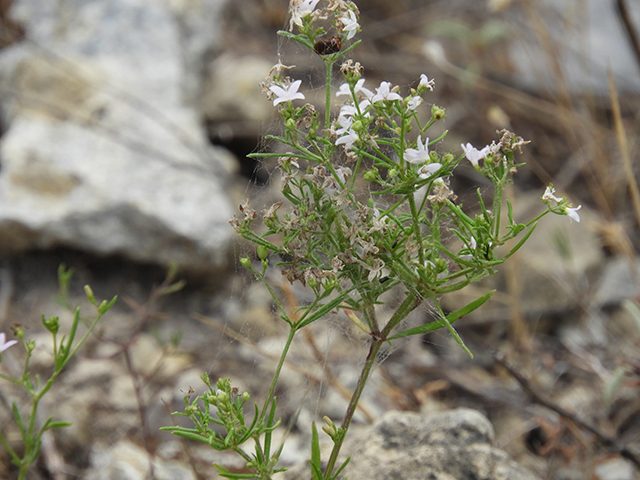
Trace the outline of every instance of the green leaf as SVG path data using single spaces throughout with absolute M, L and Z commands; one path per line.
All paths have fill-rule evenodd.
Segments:
M 48 429 L 54 429 L 67 427 L 72 425 L 73 424 L 69 422 L 60 421 L 56 422 L 51 422 L 46 425 L 47 430 Z
M 247 479 L 260 478 L 258 474 L 238 474 L 232 473 L 227 470 L 223 467 L 214 463 L 213 465 L 218 471 L 220 475 L 227 478 L 240 479 Z
M 276 399 L 274 396 L 272 403 L 271 409 L 267 421 L 267 425 L 266 423 L 267 428 L 264 439 L 264 455 L 266 460 L 268 461 L 270 457 L 270 451 L 272 434 L 272 430 L 270 427 L 274 426 L 274 422 L 276 407 Z M 256 407 L 257 410 L 257 404 Z
M 442 318 L 435 321 L 418 327 L 403 331 L 388 338 L 388 340 L 393 340 L 403 338 L 409 336 L 422 334 L 437 330 L 446 327 L 447 323 L 444 318 Z M 477 299 L 466 306 L 446 316 L 449 324 L 452 324 L 466 315 L 467 315 L 481 306 L 495 293 L 494 289 L 483 296 Z
M 202 436 L 196 433 L 190 431 L 181 427 L 162 427 L 161 430 L 168 431 L 175 435 L 192 440 L 195 440 L 203 443 L 210 444 L 210 439 Z
M 345 461 L 336 472 L 336 473 L 332 478 L 332 480 L 335 480 L 338 476 L 344 469 L 349 463 L 351 459 L 351 457 L 348 457 Z M 346 476 L 344 480 L 348 480 L 346 478 Z
M 322 305 L 316 310 L 311 313 L 307 316 L 303 316 L 303 317 L 299 322 L 295 324 L 296 329 L 299 330 L 303 328 L 313 322 L 321 318 L 332 310 L 340 305 L 348 295 L 350 291 L 346 291 L 331 301 L 327 303 Z
M 313 480 L 323 480 L 323 475 L 321 469 L 321 457 L 320 452 L 319 437 L 317 429 L 315 422 L 312 422 L 312 431 L 311 452 L 311 456 L 310 463 L 312 470 Z
M 522 246 L 529 238 L 531 236 L 537 225 L 537 222 L 531 226 L 531 228 L 523 237 L 514 248 L 501 259 L 503 261 L 505 260 L 517 252 Z
M 20 430 L 22 438 L 25 439 L 26 435 L 26 431 L 17 405 L 15 402 L 12 402 L 12 410 L 17 424 Z

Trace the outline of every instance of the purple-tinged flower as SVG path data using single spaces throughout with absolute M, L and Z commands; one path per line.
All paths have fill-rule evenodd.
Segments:
M 271 91 L 276 94 L 277 98 L 273 100 L 273 105 L 275 106 L 283 102 L 292 101 L 296 99 L 303 99 L 305 98 L 304 94 L 298 92 L 298 88 L 299 88 L 301 84 L 301 80 L 297 80 L 292 83 L 286 89 L 281 87 L 277 85 L 272 85 L 270 88 Z
M 491 151 L 489 146 L 485 146 L 482 150 L 478 150 L 469 143 L 467 143 L 466 146 L 462 143 L 461 145 L 466 157 L 472 164 L 474 168 L 478 168 L 478 164 L 479 160 L 485 158 Z
M 6 336 L 4 332 L 3 332 L 1 333 L 0 334 L 0 353 L 3 352 L 12 346 L 18 343 L 17 340 L 14 340 L 6 341 Z
M 399 94 L 391 91 L 391 83 L 383 81 L 380 85 L 380 87 L 376 88 L 376 93 L 371 99 L 371 103 L 375 103 L 379 101 L 401 100 L 403 98 Z
M 545 191 L 542 197 L 541 197 L 543 201 L 551 201 L 560 202 L 562 199 L 557 198 L 554 194 L 555 192 L 555 188 L 551 186 L 547 186 Z

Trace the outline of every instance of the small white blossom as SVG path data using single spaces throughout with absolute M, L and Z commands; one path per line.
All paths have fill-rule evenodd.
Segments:
M 347 15 L 339 18 L 339 19 L 343 26 L 342 31 L 347 33 L 346 39 L 348 40 L 354 37 L 357 32 L 359 25 L 357 21 L 357 18 L 353 10 L 349 10 Z
M 391 83 L 382 81 L 379 88 L 376 88 L 376 93 L 371 99 L 371 103 L 375 103 L 379 101 L 401 100 L 403 98 L 399 94 L 391 91 Z
M 358 136 L 353 129 L 348 129 L 343 136 L 340 137 L 336 140 L 335 145 L 338 145 L 343 144 L 348 148 L 352 147 L 353 143 L 360 138 Z
M 468 143 L 466 145 L 462 144 L 461 145 L 466 157 L 477 169 L 479 160 L 487 156 L 490 152 L 490 146 L 485 146 L 482 150 L 478 150 Z
M 336 130 L 336 134 L 339 136 L 345 134 L 349 129 L 350 131 L 353 121 L 351 117 L 354 114 L 345 113 L 343 114 L 341 110 L 341 113 L 336 122 L 342 127 Z
M 292 0 L 290 5 L 291 17 L 289 28 L 290 31 L 293 30 L 293 24 L 297 25 L 298 27 L 302 27 L 303 23 L 302 19 L 309 15 L 313 13 L 319 0 Z
M 429 159 L 429 153 L 428 148 L 429 138 L 427 138 L 423 144 L 421 141 L 421 136 L 419 136 L 417 140 L 417 149 L 409 148 L 405 150 L 404 155 L 404 159 L 408 162 L 414 164 L 426 163 Z
M 360 93 L 367 98 L 372 98 L 373 94 L 370 90 L 364 87 L 365 78 L 360 78 L 354 86 L 354 91 L 356 95 Z M 338 91 L 336 92 L 336 96 L 347 95 L 351 96 L 351 92 L 350 87 L 348 83 L 343 83 L 340 87 Z
M 296 99 L 303 99 L 305 98 L 304 94 L 298 92 L 298 88 L 299 88 L 301 84 L 301 80 L 296 80 L 290 85 L 285 89 L 277 85 L 271 85 L 270 90 L 278 97 L 273 101 L 273 105 L 275 106 L 283 102 L 292 101 Z
M 567 216 L 569 216 L 571 220 L 575 220 L 576 222 L 580 222 L 580 218 L 577 212 L 577 211 L 581 209 L 582 205 L 579 205 L 579 206 L 575 208 L 569 207 L 565 207 L 565 211 Z
M 18 343 L 17 340 L 6 341 L 6 336 L 4 332 L 0 333 L 0 353 L 3 352 L 12 346 Z
M 336 91 L 336 96 L 347 95 L 351 95 L 350 85 L 347 83 L 343 83 L 339 88 L 337 92 Z
M 433 164 L 423 165 L 418 171 L 420 180 L 421 179 L 425 179 L 430 177 L 438 171 L 442 166 L 442 164 L 438 163 L 431 163 Z
M 552 200 L 556 202 L 560 202 L 562 199 L 557 198 L 554 194 L 555 192 L 555 188 L 551 186 L 547 186 L 542 198 L 543 201 L 550 201 Z
M 411 98 L 407 104 L 407 109 L 413 111 L 415 110 L 422 104 L 423 100 L 420 96 L 415 96 Z
M 419 87 L 423 87 L 430 91 L 434 91 L 435 83 L 433 79 L 429 79 L 426 74 L 421 74 L 419 85 Z

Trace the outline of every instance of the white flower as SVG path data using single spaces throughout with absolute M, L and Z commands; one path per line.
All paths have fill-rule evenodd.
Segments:
M 290 30 L 294 29 L 293 28 L 293 23 L 299 27 L 303 27 L 303 23 L 302 19 L 309 15 L 313 13 L 319 0 L 292 0 L 290 8 L 291 14 L 292 16 L 290 22 Z
M 6 336 L 4 332 L 0 334 L 0 353 L 3 352 L 12 346 L 18 343 L 17 340 L 6 341 Z
M 354 91 L 356 95 L 360 93 L 364 95 L 366 98 L 370 98 L 374 95 L 370 90 L 363 86 L 366 79 L 362 78 L 356 82 L 354 87 Z M 350 87 L 348 83 L 343 83 L 340 87 L 338 91 L 336 92 L 336 96 L 347 95 L 351 96 L 351 92 Z
M 347 15 L 339 18 L 339 19 L 343 26 L 342 31 L 347 33 L 346 39 L 348 40 L 354 37 L 359 27 L 355 13 L 351 10 L 349 10 Z
M 349 149 L 353 144 L 359 137 L 351 127 L 353 122 L 352 118 L 341 114 L 338 118 L 337 121 L 341 128 L 337 129 L 336 133 L 339 137 L 334 144 L 338 145 L 343 144 Z
M 348 129 L 343 136 L 340 137 L 336 140 L 335 145 L 337 145 L 344 144 L 348 149 L 352 146 L 355 141 L 359 139 L 358 135 L 356 134 L 354 130 L 350 129 Z
M 485 146 L 482 150 L 478 150 L 468 143 L 466 145 L 462 144 L 461 145 L 466 157 L 477 169 L 479 160 L 487 156 L 490 152 L 490 146 Z
M 555 188 L 551 186 L 547 186 L 542 198 L 543 201 L 550 201 L 552 200 L 556 202 L 560 202 L 562 199 L 557 198 L 554 194 L 555 192 Z
M 337 122 L 341 128 L 337 129 L 336 132 L 338 136 L 345 134 L 349 129 L 350 131 L 353 121 L 353 119 L 349 116 L 353 114 L 347 113 L 343 113 L 341 110 L 341 113 L 337 120 Z
M 403 98 L 397 93 L 390 91 L 391 82 L 382 81 L 379 88 L 375 88 L 377 93 L 371 98 L 371 103 L 375 103 L 379 101 L 401 100 Z
M 569 216 L 571 220 L 575 220 L 576 222 L 580 222 L 580 218 L 577 212 L 577 211 L 581 209 L 581 205 L 577 206 L 579 207 L 573 208 L 569 207 L 565 207 L 565 211 L 567 216 Z
M 426 163 L 429 159 L 429 153 L 428 148 L 429 138 L 427 138 L 423 144 L 421 141 L 421 136 L 419 136 L 417 140 L 417 149 L 409 148 L 405 150 L 404 155 L 404 159 L 408 162 L 414 164 Z
M 419 85 L 419 87 L 423 87 L 432 92 L 435 86 L 435 83 L 433 79 L 429 79 L 426 74 L 421 74 Z
M 301 80 L 296 80 L 290 86 L 285 89 L 277 85 L 271 85 L 270 90 L 278 96 L 273 102 L 274 107 L 280 103 L 288 101 L 292 101 L 296 99 L 303 99 L 305 98 L 304 94 L 298 92 L 298 89 L 301 84 Z
M 407 104 L 407 109 L 412 111 L 417 109 L 421 104 L 424 100 L 419 96 L 415 96 L 411 98 Z
M 336 96 L 347 95 L 351 95 L 351 92 L 350 87 L 348 83 L 345 83 L 341 85 L 336 93 Z
M 431 164 L 425 165 L 421 167 L 418 171 L 420 180 L 421 179 L 425 179 L 430 177 L 438 171 L 442 166 L 442 164 L 438 163 L 433 163 Z

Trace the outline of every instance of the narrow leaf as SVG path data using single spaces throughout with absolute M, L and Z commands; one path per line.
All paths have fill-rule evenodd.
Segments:
M 418 327 L 403 331 L 388 338 L 388 340 L 393 340 L 409 336 L 422 334 L 437 330 L 447 326 L 447 322 L 442 318 L 435 321 Z M 477 299 L 466 306 L 446 316 L 449 324 L 452 324 L 466 315 L 467 315 L 481 306 L 495 293 L 494 289 L 483 296 Z

